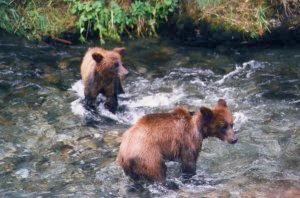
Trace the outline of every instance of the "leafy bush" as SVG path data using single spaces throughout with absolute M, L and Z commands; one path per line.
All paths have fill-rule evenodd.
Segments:
M 126 32 L 129 36 L 135 35 L 139 37 L 156 35 L 156 31 L 158 27 L 162 22 L 166 21 L 168 16 L 175 11 L 175 9 L 178 3 L 178 0 L 168 0 L 142 1 L 138 0 L 130 4 L 129 8 L 125 9 L 115 1 L 107 3 L 103 0 L 83 2 L 79 0 L 66 0 L 71 3 L 72 8 L 71 12 L 79 17 L 77 25 L 81 35 L 80 40 L 85 41 L 89 32 L 96 32 L 99 36 L 100 40 L 103 44 L 106 39 L 120 40 L 121 35 Z

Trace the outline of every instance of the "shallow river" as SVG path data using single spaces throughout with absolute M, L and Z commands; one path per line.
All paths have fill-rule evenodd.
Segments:
M 127 50 L 123 63 L 131 72 L 124 82 L 125 94 L 120 96 L 120 107 L 118 113 L 114 115 L 99 106 L 100 115 L 92 115 L 84 109 L 81 103 L 83 93 L 79 70 L 80 62 L 88 45 L 54 47 L 42 44 L 35 44 L 6 35 L 1 33 L 0 41 L 0 197 L 11 197 L 71 197 L 195 197 L 220 195 L 226 197 L 255 196 L 270 196 L 287 191 L 300 191 L 300 47 L 271 47 L 230 49 L 219 47 L 215 49 L 184 47 L 165 40 L 149 40 L 129 41 L 122 44 Z M 184 180 L 180 175 L 178 162 L 168 162 L 168 179 L 178 184 L 179 190 L 171 190 L 156 184 L 144 184 L 142 188 L 135 190 L 130 187 L 132 184 L 117 165 L 115 159 L 123 132 L 141 116 L 147 113 L 169 111 L 179 104 L 195 111 L 201 106 L 211 106 L 221 97 L 225 98 L 235 116 L 235 126 L 239 140 L 237 144 L 230 145 L 213 138 L 205 140 L 197 164 L 197 174 L 189 180 Z M 108 49 L 115 46 L 107 44 Z

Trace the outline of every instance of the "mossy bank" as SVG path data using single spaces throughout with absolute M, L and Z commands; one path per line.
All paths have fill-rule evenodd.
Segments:
M 226 1 L 222 0 L 152 0 L 148 1 L 120 0 L 107 1 L 101 0 L 96 1 L 70 0 L 48 0 L 44 1 L 38 0 L 1 0 L 0 5 L 0 28 L 10 33 L 33 40 L 57 41 L 61 43 L 61 39 L 84 42 L 88 39 L 97 39 L 102 43 L 108 40 L 115 40 L 119 41 L 126 37 L 132 38 L 147 37 L 153 37 L 163 35 L 177 39 L 189 45 L 202 46 L 211 46 L 223 44 L 251 44 L 260 42 L 277 43 L 293 43 L 300 41 L 300 0 L 276 0 L 272 1 L 260 0 L 239 1 L 235 0 Z

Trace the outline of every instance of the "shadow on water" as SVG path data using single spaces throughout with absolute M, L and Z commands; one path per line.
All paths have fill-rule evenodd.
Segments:
M 0 183 L 0 194 L 9 197 L 25 196 L 30 197 L 41 196 L 132 197 L 136 196 L 153 197 L 234 196 L 266 196 L 279 195 L 284 193 L 299 192 L 300 182 L 300 129 L 299 113 L 300 101 L 300 47 L 287 48 L 215 49 L 183 47 L 167 41 L 154 39 L 124 42 L 127 51 L 123 62 L 132 72 L 124 82 L 125 94 L 120 96 L 120 109 L 115 115 L 105 110 L 101 104 L 98 108 L 99 114 L 93 115 L 82 107 L 83 88 L 79 72 L 79 65 L 87 46 L 52 47 L 42 44 L 35 44 L 3 34 L 0 38 Z M 123 132 L 142 115 L 154 112 L 169 111 L 179 104 L 196 111 L 200 106 L 212 106 L 220 97 L 224 97 L 234 113 L 239 142 L 234 146 L 226 144 L 216 139 L 205 140 L 197 165 L 197 174 L 189 179 L 184 179 L 179 171 L 179 164 L 175 162 L 168 162 L 168 180 L 179 186 L 179 190 L 171 190 L 156 184 L 142 184 L 141 188 L 132 189 L 131 183 L 114 161 L 116 156 Z

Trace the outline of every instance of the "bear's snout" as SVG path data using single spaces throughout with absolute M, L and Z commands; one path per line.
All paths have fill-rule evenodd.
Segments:
M 120 65 L 118 73 L 121 78 L 123 78 L 130 72 L 122 65 Z
M 232 130 L 233 133 L 232 134 L 231 138 L 229 138 L 229 142 L 230 144 L 234 144 L 237 143 L 238 139 L 236 136 L 235 131 Z
M 235 138 L 231 140 L 230 143 L 233 144 L 237 143 L 238 139 L 239 138 Z
M 226 142 L 227 142 L 231 144 L 235 144 L 238 140 L 238 139 L 234 130 L 232 129 L 231 129 L 227 131 L 225 138 Z

